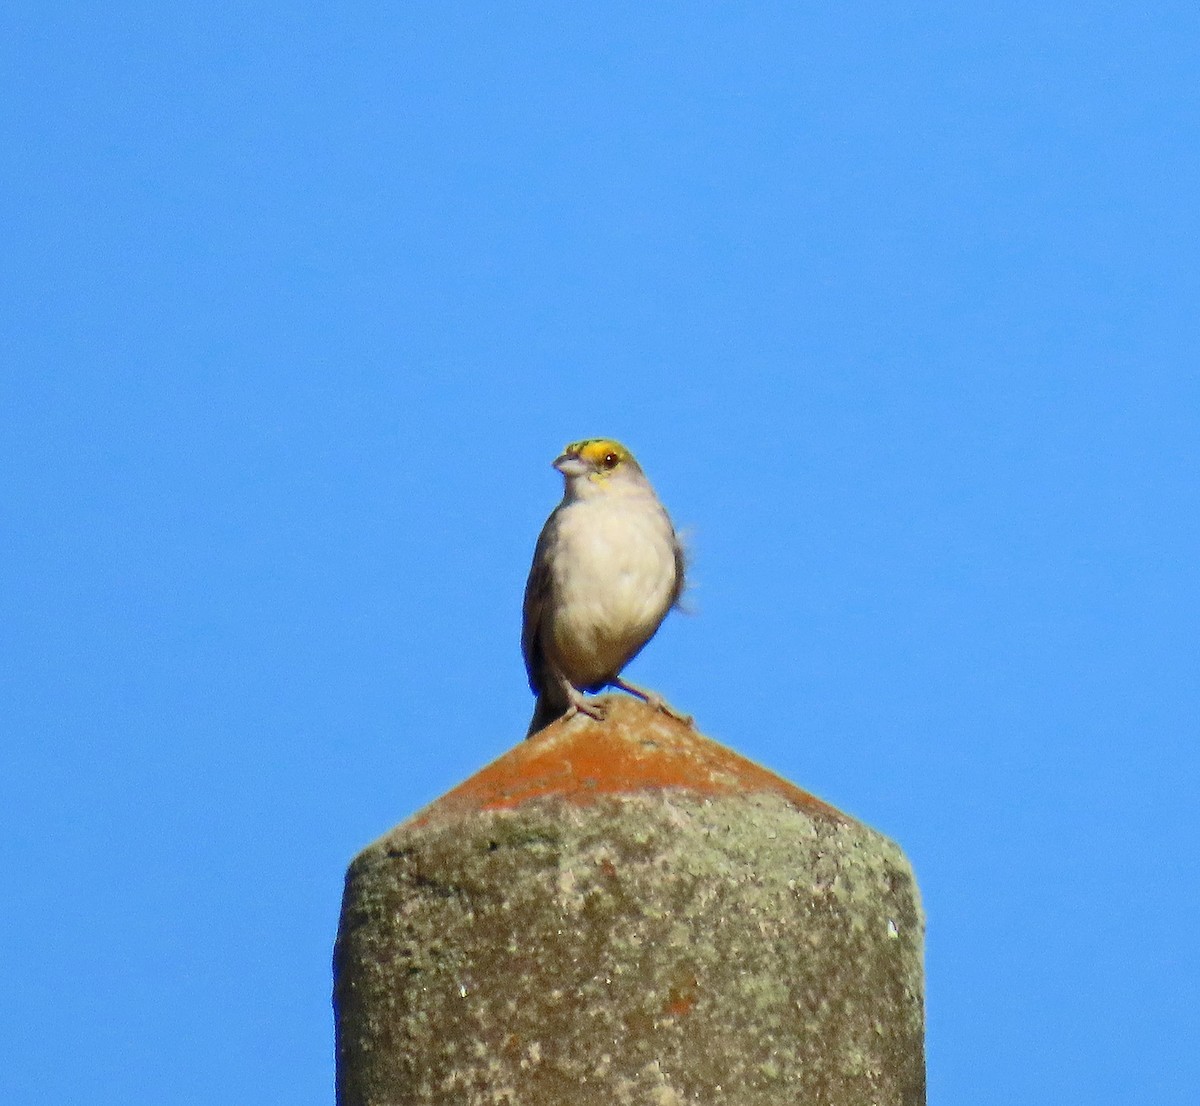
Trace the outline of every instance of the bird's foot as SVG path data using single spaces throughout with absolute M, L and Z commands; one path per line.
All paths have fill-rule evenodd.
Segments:
M 619 678 L 612 681 L 612 685 L 641 699 L 654 709 L 663 713 L 669 717 L 690 727 L 694 727 L 694 719 L 690 716 L 673 708 L 662 696 L 655 692 L 631 684 Z
M 597 721 L 603 721 L 608 714 L 603 704 L 589 698 L 572 686 L 570 686 L 568 692 L 569 705 L 567 710 L 562 717 L 564 720 L 572 718 L 575 714 L 583 714 Z

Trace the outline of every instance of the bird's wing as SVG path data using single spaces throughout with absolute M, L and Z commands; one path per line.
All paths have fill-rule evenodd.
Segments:
M 551 540 L 551 531 L 554 520 L 552 516 L 544 526 L 538 540 L 526 586 L 523 606 L 522 651 L 530 686 L 535 695 L 541 693 L 544 657 L 541 641 L 541 628 L 543 612 L 550 599 L 552 581 L 547 550 Z
M 671 597 L 671 607 L 679 605 L 686 585 L 687 554 L 678 534 L 672 531 L 674 547 L 675 575 L 674 588 Z

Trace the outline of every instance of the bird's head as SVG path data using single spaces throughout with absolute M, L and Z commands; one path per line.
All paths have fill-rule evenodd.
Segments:
M 628 449 L 614 439 L 598 438 L 574 442 L 566 446 L 561 455 L 553 462 L 553 466 L 564 475 L 568 492 L 579 496 L 600 494 L 624 488 L 644 488 L 648 484 L 637 461 Z

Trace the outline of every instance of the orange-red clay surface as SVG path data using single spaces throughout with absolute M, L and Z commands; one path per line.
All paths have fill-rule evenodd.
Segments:
M 766 769 L 633 698 L 615 695 L 605 698 L 609 716 L 601 723 L 582 718 L 556 723 L 517 746 L 419 812 L 412 820 L 416 825 L 456 818 L 475 812 L 516 808 L 529 800 L 551 797 L 584 806 L 603 796 L 672 789 L 710 797 L 769 792 L 776 794 L 810 815 L 846 822 L 847 816 Z

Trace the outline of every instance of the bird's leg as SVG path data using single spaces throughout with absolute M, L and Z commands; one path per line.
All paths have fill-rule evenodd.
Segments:
M 565 713 L 561 716 L 563 720 L 569 719 L 577 713 L 582 713 L 598 721 L 603 721 L 606 716 L 606 711 L 603 705 L 588 698 L 568 681 L 562 680 L 563 691 L 568 701 L 568 707 Z
M 676 710 L 660 695 L 654 692 L 629 683 L 618 676 L 611 681 L 612 686 L 619 688 L 641 699 L 654 709 L 660 711 L 668 716 L 689 726 L 695 725 L 692 717 Z

